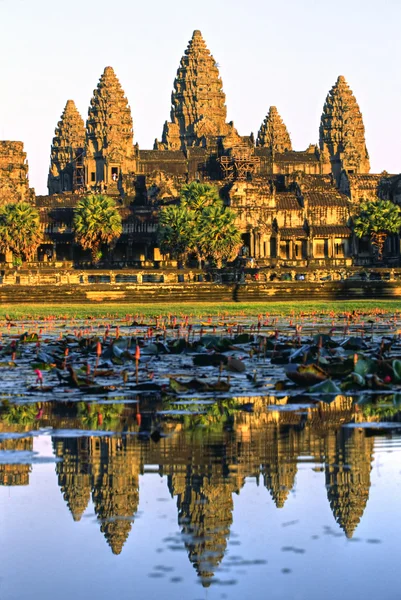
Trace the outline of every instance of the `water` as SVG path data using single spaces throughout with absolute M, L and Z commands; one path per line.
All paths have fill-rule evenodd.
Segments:
M 375 600 L 400 600 L 399 547 L 401 524 L 398 516 L 401 479 L 401 382 L 396 375 L 401 354 L 401 315 L 378 314 L 338 316 L 330 313 L 295 317 L 239 317 L 156 319 L 147 323 L 138 316 L 119 319 L 0 322 L 0 600 L 40 599 L 46 600 L 130 598 L 237 599 L 308 600 L 365 598 Z M 326 369 L 351 363 L 357 370 L 370 369 L 362 386 L 341 389 L 341 393 L 312 393 L 285 375 L 294 363 L 320 364 Z M 208 332 L 220 339 L 211 343 L 232 362 L 205 366 L 196 363 L 196 357 L 213 356 L 213 347 L 197 348 Z M 141 344 L 142 353 L 138 371 L 132 356 L 135 343 Z M 347 375 L 329 374 L 339 387 Z M 44 379 L 36 382 L 38 367 Z M 23 338 L 26 332 L 39 336 Z M 100 339 L 102 354 L 96 354 Z
M 234 410 L 227 421 L 216 418 L 209 426 L 179 415 L 159 416 L 157 396 L 142 397 L 139 407 L 131 405 L 107 424 L 94 424 L 78 411 L 77 403 L 48 403 L 40 408 L 31 404 L 21 416 L 23 425 L 12 423 L 3 410 L 0 432 L 0 521 L 3 542 L 0 547 L 0 599 L 5 600 L 28 598 L 50 599 L 129 597 L 156 598 L 163 596 L 198 600 L 202 598 L 309 599 L 358 597 L 400 599 L 398 567 L 401 526 L 398 515 L 401 479 L 401 438 L 396 429 L 384 430 L 344 426 L 350 419 L 351 405 L 343 400 L 333 406 L 320 403 L 307 411 L 277 411 L 262 398 L 257 411 Z

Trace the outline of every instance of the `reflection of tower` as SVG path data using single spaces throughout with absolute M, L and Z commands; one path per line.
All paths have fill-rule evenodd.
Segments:
M 365 430 L 348 428 L 343 428 L 337 432 L 331 432 L 326 439 L 326 465 L 325 469 L 327 490 L 329 502 L 336 521 L 346 534 L 347 538 L 351 538 L 364 512 L 369 495 L 371 467 L 374 439 L 365 436 Z
M 73 517 L 74 521 L 79 521 L 86 509 L 90 499 L 90 494 L 92 485 L 89 461 L 89 438 L 81 437 L 83 438 L 55 438 L 53 441 L 54 450 L 56 456 L 63 459 L 56 466 L 56 472 L 58 476 L 58 482 L 68 507 Z
M 0 485 L 9 486 L 16 486 L 29 485 L 29 476 L 32 466 L 31 464 L 0 464 Z M 33 448 L 33 439 L 31 435 L 29 437 L 17 439 L 4 439 L 0 441 L 0 451 L 27 452 L 32 452 Z M 8 426 L 8 432 L 10 429 Z
M 92 497 L 95 511 L 101 523 L 101 530 L 104 535 L 114 554 L 120 554 L 123 546 L 129 535 L 134 515 L 137 511 L 139 502 L 139 463 L 135 458 L 134 450 L 135 446 L 130 446 L 130 438 L 122 438 L 113 436 L 104 438 L 91 438 L 91 444 L 92 462 L 94 470 L 94 485 Z
M 273 438 L 268 440 L 269 444 L 266 450 L 266 463 L 262 465 L 261 469 L 263 476 L 265 486 L 269 491 L 278 509 L 283 507 L 291 490 L 294 486 L 297 469 L 296 437 L 293 431 L 285 435 L 281 433 L 279 428 L 275 427 L 273 431 Z
M 209 475 L 204 474 L 207 467 L 203 464 L 203 468 L 196 471 L 189 465 L 184 473 L 169 476 L 168 481 L 169 488 L 172 495 L 177 495 L 178 518 L 185 540 L 185 545 L 188 551 L 189 558 L 196 570 L 204 587 L 208 587 L 216 569 L 222 560 L 225 552 L 232 522 L 233 499 L 232 494 L 235 490 L 232 481 L 228 479 L 224 479 L 220 468 L 216 464 L 209 467 Z

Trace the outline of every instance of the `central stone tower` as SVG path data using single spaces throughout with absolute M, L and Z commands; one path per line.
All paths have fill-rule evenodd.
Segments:
M 155 149 L 178 150 L 193 146 L 207 146 L 210 140 L 236 133 L 232 123 L 226 124 L 227 113 L 225 102 L 225 95 L 222 88 L 222 81 L 219 75 L 217 64 L 207 48 L 200 31 L 196 29 L 181 60 L 174 83 L 174 89 L 172 96 L 171 121 L 164 124 L 161 143 L 155 140 Z

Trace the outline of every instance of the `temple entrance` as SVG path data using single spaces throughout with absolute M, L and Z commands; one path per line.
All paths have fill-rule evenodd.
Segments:
M 277 258 L 277 238 L 273 237 L 271 237 L 270 242 L 270 257 L 273 258 Z

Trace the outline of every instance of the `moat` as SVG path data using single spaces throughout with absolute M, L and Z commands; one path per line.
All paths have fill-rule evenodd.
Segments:
M 0 597 L 4 600 L 29 597 L 108 598 L 133 592 L 138 598 L 172 597 L 199 598 L 338 598 L 399 598 L 398 558 L 401 431 L 400 313 L 373 310 L 368 313 L 321 314 L 197 317 L 190 315 L 144 317 L 139 314 L 113 320 L 110 315 L 91 319 L 56 318 L 1 321 L 0 493 L 0 519 L 3 541 L 0 552 Z

